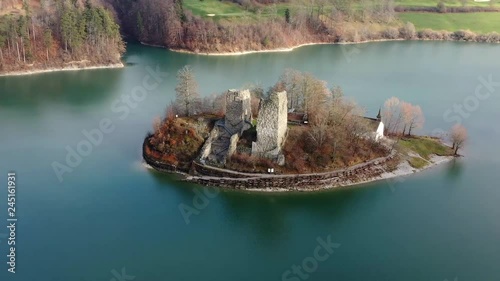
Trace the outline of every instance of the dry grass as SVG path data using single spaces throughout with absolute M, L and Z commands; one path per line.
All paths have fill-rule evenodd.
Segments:
M 425 160 L 419 157 L 410 157 L 410 159 L 408 161 L 410 165 L 414 168 L 419 169 L 421 169 L 428 165 L 429 163 Z
M 151 145 L 155 148 L 154 157 L 172 165 L 188 168 L 193 160 L 196 158 L 210 131 L 213 124 L 213 118 L 206 116 L 194 116 L 196 117 L 176 118 L 169 118 L 163 121 L 161 125 L 156 130 L 150 140 Z
M 345 168 L 387 155 L 387 151 L 380 146 L 367 139 L 359 138 L 355 144 L 348 144 L 339 140 L 331 139 L 319 147 L 312 145 L 307 132 L 312 128 L 308 126 L 290 125 L 287 138 L 283 148 L 283 154 L 285 155 L 286 165 L 281 167 L 267 159 L 253 157 L 246 153 L 239 153 L 234 155 L 226 165 L 227 168 L 243 172 L 255 173 L 256 172 L 263 173 L 267 172 L 267 168 L 274 168 L 276 174 L 291 174 L 304 173 L 325 172 Z

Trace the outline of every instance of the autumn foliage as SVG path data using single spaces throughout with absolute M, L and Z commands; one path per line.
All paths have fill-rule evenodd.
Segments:
M 186 168 L 190 166 L 191 162 L 197 155 L 204 142 L 205 138 L 209 131 L 209 127 L 212 121 L 202 118 L 199 120 L 196 118 L 176 118 L 167 112 L 168 117 L 163 120 L 159 118 L 155 119 L 154 124 L 154 134 L 149 138 L 149 142 L 152 148 L 145 152 L 157 159 L 169 164 Z
M 390 97 L 384 104 L 382 112 L 382 116 L 385 126 L 387 133 L 391 135 L 411 136 L 413 130 L 422 128 L 424 124 L 425 120 L 423 112 L 420 106 L 416 105 L 400 100 L 396 97 Z
M 267 163 L 263 160 L 254 158 L 247 154 L 239 154 L 232 158 L 230 162 L 231 168 L 236 168 L 241 171 L 251 172 L 264 169 L 272 166 L 277 173 L 304 173 L 329 171 L 355 165 L 379 157 L 387 156 L 388 152 L 386 148 L 372 137 L 376 129 L 373 125 L 378 125 L 378 121 L 362 117 L 365 113 L 356 103 L 344 97 L 340 86 L 329 89 L 326 82 L 316 78 L 311 74 L 288 69 L 283 74 L 275 85 L 269 89 L 269 92 L 286 90 L 288 98 L 288 107 L 291 112 L 288 116 L 307 116 L 308 124 L 295 120 L 289 123 L 287 137 L 282 151 L 285 157 L 285 167 L 280 167 L 271 162 Z M 248 162 L 245 167 L 244 162 Z
M 118 63 L 125 48 L 111 7 L 107 7 L 103 0 L 60 0 L 56 1 L 46 0 L 37 1 L 19 0 L 11 0 L 6 5 L 0 5 L 0 71 L 41 69 L 53 67 L 74 66 L 82 66 Z

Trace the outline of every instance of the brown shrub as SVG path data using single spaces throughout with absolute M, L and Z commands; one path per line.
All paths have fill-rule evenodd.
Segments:
M 476 36 L 478 36 L 473 32 L 469 30 L 460 30 L 453 33 L 453 38 L 454 40 L 463 41 L 467 41 L 472 42 L 476 40 Z
M 398 29 L 393 27 L 389 27 L 382 31 L 382 34 L 383 38 L 388 39 L 395 39 L 399 38 L 400 33 Z

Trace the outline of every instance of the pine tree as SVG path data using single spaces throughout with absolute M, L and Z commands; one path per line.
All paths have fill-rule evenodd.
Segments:
M 46 50 L 46 56 L 48 62 L 49 60 L 49 51 L 53 43 L 53 39 L 51 30 L 47 28 L 44 32 L 44 43 Z
M 289 8 L 286 8 L 285 13 L 285 19 L 287 23 L 290 23 L 290 12 Z
M 63 13 L 61 18 L 61 22 L 60 23 L 62 40 L 64 41 L 65 49 L 67 52 L 69 47 L 71 46 L 72 33 L 76 32 L 76 18 L 74 12 L 70 9 L 66 9 Z
M 2 50 L 5 46 L 6 39 L 1 33 L 0 35 L 0 59 L 2 63 L 3 66 L 4 57 L 3 59 L 3 50 Z

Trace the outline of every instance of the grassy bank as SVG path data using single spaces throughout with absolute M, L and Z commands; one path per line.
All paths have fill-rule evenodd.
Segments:
M 405 22 L 412 22 L 419 31 L 427 28 L 435 30 L 445 30 L 449 31 L 466 30 L 468 29 L 477 33 L 500 32 L 500 13 L 450 13 L 446 14 L 432 13 L 400 13 L 399 18 Z
M 425 159 L 430 159 L 430 155 L 434 154 L 440 156 L 449 156 L 454 154 L 451 148 L 445 145 L 437 139 L 426 137 L 407 137 L 409 138 L 404 138 L 399 141 L 399 145 L 403 148 L 414 152 L 418 154 Z
M 214 19 L 252 16 L 253 14 L 247 11 L 241 6 L 236 3 L 216 0 L 202 0 L 204 1 L 196 0 L 186 0 L 183 2 L 185 7 L 192 11 L 194 15 L 197 15 L 202 17 L 206 17 L 213 14 Z
M 417 169 L 421 169 L 425 167 L 430 164 L 434 155 L 441 156 L 453 156 L 453 150 L 449 147 L 445 145 L 439 140 L 434 138 L 426 137 L 407 137 L 402 139 L 398 143 L 398 148 L 399 152 L 403 155 L 407 155 L 407 161 L 412 167 Z

